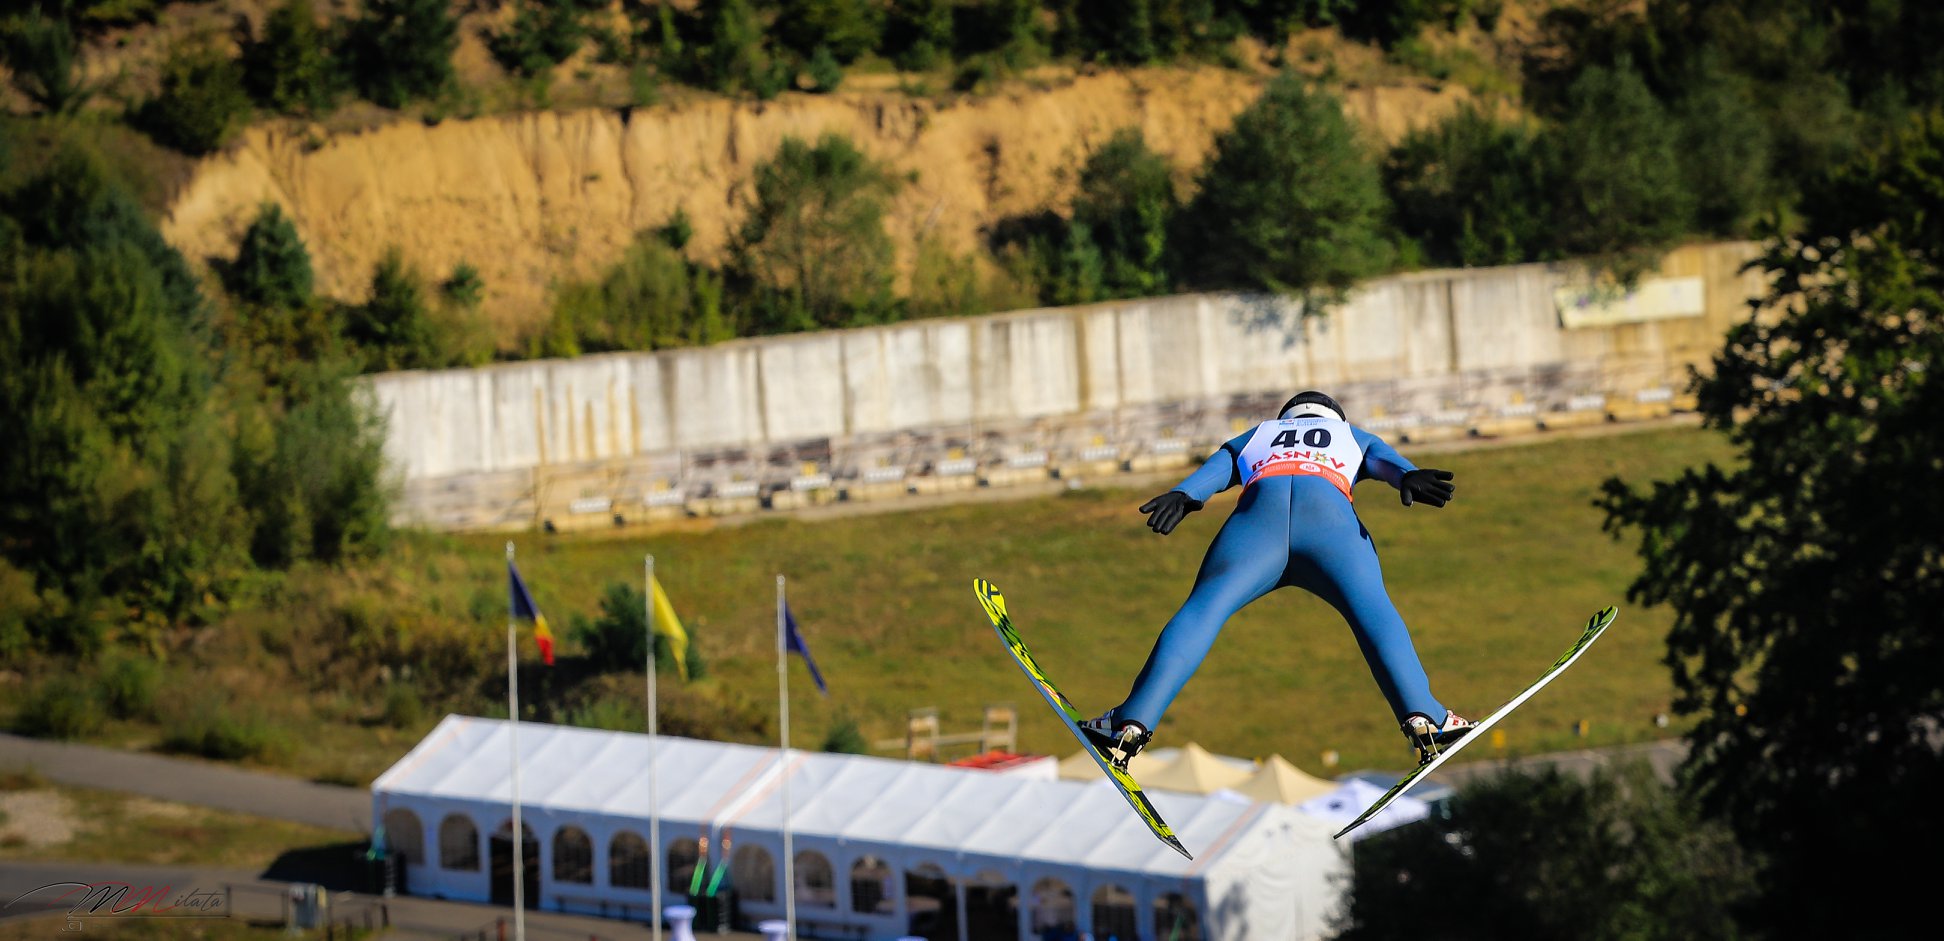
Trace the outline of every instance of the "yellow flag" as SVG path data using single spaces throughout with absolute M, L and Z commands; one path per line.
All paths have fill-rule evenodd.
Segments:
M 689 678 L 686 665 L 686 652 L 688 645 L 688 637 L 667 596 L 658 580 L 651 580 L 653 613 L 653 631 L 668 638 L 668 645 L 679 673 L 685 681 Z

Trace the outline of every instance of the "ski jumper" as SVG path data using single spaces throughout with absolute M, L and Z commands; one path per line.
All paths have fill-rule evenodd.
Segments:
M 1335 418 L 1302 417 L 1265 422 L 1226 443 L 1175 489 L 1200 502 L 1239 484 L 1244 488 L 1237 505 L 1208 550 L 1189 596 L 1161 633 L 1128 698 L 1111 714 L 1152 730 L 1204 658 L 1227 620 L 1245 605 L 1279 587 L 1298 586 L 1330 603 L 1349 623 L 1378 684 L 1400 722 L 1414 712 L 1442 721 L 1447 709 L 1434 698 L 1405 624 L 1386 593 L 1374 543 L 1353 509 L 1351 493 L 1355 482 L 1371 477 L 1395 486 L 1414 466 L 1379 437 Z

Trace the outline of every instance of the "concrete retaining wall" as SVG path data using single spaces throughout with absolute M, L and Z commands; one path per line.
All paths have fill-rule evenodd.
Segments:
M 1059 474 L 1063 466 L 1199 460 L 1208 447 L 1304 387 L 1332 390 L 1360 423 L 1406 441 L 1511 419 L 1514 426 L 1612 400 L 1666 402 L 1693 364 L 1704 363 L 1761 287 L 1759 276 L 1740 272 L 1756 247 L 1737 243 L 1686 247 L 1670 254 L 1652 279 L 1699 307 L 1616 314 L 1636 322 L 1567 328 L 1564 321 L 1594 319 L 1612 293 L 1574 292 L 1586 277 L 1575 268 L 1541 265 L 1420 273 L 1375 280 L 1325 317 L 1307 318 L 1286 298 L 1191 295 L 731 342 L 711 347 L 374 376 L 368 385 L 390 422 L 385 452 L 405 484 L 400 521 L 443 528 L 498 526 L 706 511 L 715 498 L 793 505 L 852 484 L 882 486 L 892 474 L 990 477 Z

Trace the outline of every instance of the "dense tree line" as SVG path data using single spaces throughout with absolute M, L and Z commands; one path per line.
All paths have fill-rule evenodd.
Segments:
M 86 146 L 69 143 L 36 167 L 20 167 L 10 153 L 7 176 L 18 179 L 0 193 L 0 407 L 15 420 L 19 441 L 0 460 L 0 571 L 17 588 L 0 629 L 0 651 L 10 656 L 40 649 L 91 652 L 120 630 L 153 639 L 170 626 L 210 618 L 260 570 L 276 570 L 303 560 L 334 561 L 384 545 L 387 507 L 378 477 L 380 430 L 344 379 L 357 370 L 335 341 L 305 326 L 310 274 L 300 246 L 252 234 L 236 266 L 238 303 L 212 302 L 179 254 L 166 244 L 115 173 Z

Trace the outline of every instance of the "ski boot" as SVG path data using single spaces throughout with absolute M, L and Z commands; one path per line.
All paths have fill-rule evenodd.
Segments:
M 1139 723 L 1131 720 L 1117 720 L 1111 711 L 1101 716 L 1078 724 L 1088 741 L 1100 755 L 1122 772 L 1127 772 L 1129 761 L 1142 750 L 1151 738 L 1151 732 Z
M 1402 730 L 1417 753 L 1420 766 L 1427 763 L 1447 747 L 1456 742 L 1472 730 L 1474 723 L 1448 710 L 1443 722 L 1437 725 L 1427 716 L 1421 713 L 1411 713 L 1402 725 Z

